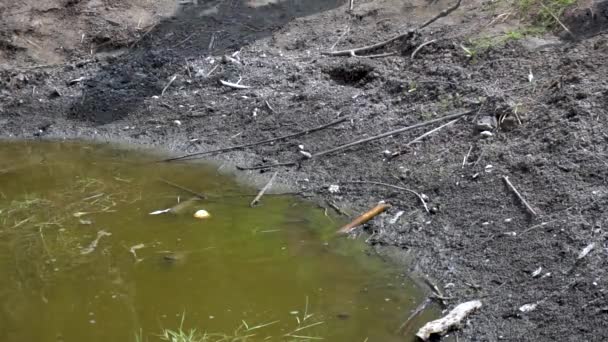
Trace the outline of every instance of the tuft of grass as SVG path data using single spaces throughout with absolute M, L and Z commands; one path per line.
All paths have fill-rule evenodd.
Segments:
M 315 319 L 315 314 L 309 312 L 309 301 L 307 296 L 304 311 L 294 311 L 290 313 L 296 319 L 296 325 L 286 330 L 288 332 L 281 335 L 270 336 L 266 334 L 270 331 L 264 331 L 265 328 L 281 322 L 277 320 L 256 325 L 249 325 L 244 319 L 235 331 L 231 333 L 212 333 L 202 332 L 196 329 L 184 330 L 185 313 L 182 315 L 180 324 L 177 329 L 163 329 L 161 334 L 157 335 L 161 340 L 171 342 L 242 342 L 265 341 L 306 342 L 322 340 L 325 338 L 316 335 L 313 328 L 326 323 Z M 135 333 L 135 342 L 144 342 L 143 332 L 141 330 Z
M 565 11 L 576 3 L 576 0 L 517 0 L 516 6 L 521 17 L 530 21 L 532 28 L 539 30 L 552 31 L 561 28 L 557 18 L 561 17 Z

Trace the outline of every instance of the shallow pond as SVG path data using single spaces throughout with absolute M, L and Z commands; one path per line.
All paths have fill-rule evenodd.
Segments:
M 102 145 L 59 143 L 6 142 L 0 144 L 0 334 L 0 341 L 161 341 L 169 331 L 189 333 L 195 328 L 200 341 L 310 341 L 320 339 L 331 341 L 404 341 L 403 333 L 395 332 L 420 300 L 418 291 L 398 269 L 365 254 L 363 242 L 333 236 L 344 220 L 327 214 L 317 207 L 290 196 L 264 196 L 259 207 L 248 207 L 257 190 L 218 174 L 214 167 L 191 164 L 155 164 L 153 156 Z M 208 199 L 198 201 L 189 193 L 167 183 L 163 179 L 208 195 Z M 193 212 L 205 209 L 211 216 L 205 219 L 193 218 Z M 170 212 L 154 215 L 149 214 L 171 208 Z

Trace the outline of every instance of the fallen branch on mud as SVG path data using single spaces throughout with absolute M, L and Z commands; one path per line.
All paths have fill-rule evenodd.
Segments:
M 533 216 L 537 216 L 537 214 L 535 211 L 519 192 L 510 181 L 508 177 L 503 175 L 503 179 L 512 192 L 514 193 L 519 200 L 525 207 L 528 212 L 529 213 Z
M 460 112 L 435 119 L 423 122 L 409 126 L 397 129 L 374 136 L 358 140 L 327 150 L 313 154 L 307 160 L 316 158 L 345 149 L 358 145 L 401 133 L 418 128 L 434 124 L 443 121 L 459 118 L 474 112 L 473 110 L 465 110 L 467 111 Z M 251 170 L 262 169 L 281 166 L 293 166 L 298 165 L 301 161 L 297 162 L 293 161 L 294 162 L 288 162 L 250 167 L 241 167 L 237 166 L 238 169 L 243 170 Z
M 161 94 L 161 98 L 165 93 L 166 91 L 176 79 L 177 77 L 177 75 L 173 75 L 166 85 L 162 90 Z
M 427 213 L 430 213 L 430 211 L 425 200 L 424 199 L 422 195 L 410 189 L 385 183 L 372 181 L 349 181 L 343 183 L 350 184 L 366 184 L 377 185 L 385 187 L 394 189 L 408 192 L 412 194 L 416 195 L 423 205 Z
M 233 83 L 222 80 L 220 80 L 220 83 L 225 86 L 235 89 L 240 90 L 248 89 L 252 88 L 250 86 L 242 85 L 237 83 Z
M 349 143 L 324 151 L 312 155 L 313 158 L 322 156 L 358 145 L 401 133 L 418 128 L 434 124 L 435 123 L 447 120 L 455 119 L 472 113 L 472 110 L 467 110 L 465 111 L 456 113 L 420 123 L 405 127 L 386 132 L 378 135 L 367 138 L 362 139 Z
M 270 179 L 267 183 L 259 192 L 250 204 L 250 207 L 254 207 L 258 205 L 260 200 L 265 193 L 272 185 L 272 184 L 278 173 L 278 171 L 272 175 Z
M 298 165 L 298 162 L 282 162 L 284 163 L 280 163 L 261 165 L 257 166 L 247 167 L 237 165 L 236 168 L 243 171 L 248 170 L 258 170 L 276 167 L 287 166 L 285 167 L 290 166 L 289 167 Z
M 199 157 L 201 156 L 238 150 L 256 146 L 273 142 L 283 140 L 300 136 L 319 131 L 345 122 L 349 118 L 345 117 L 323 125 L 308 129 L 295 133 L 275 138 L 268 139 L 252 143 L 239 145 L 230 147 L 195 153 L 173 158 L 162 160 L 164 162 L 168 162 L 187 159 L 196 159 L 192 157 Z
M 457 122 L 460 118 L 451 121 L 434 129 L 427 132 L 418 137 L 406 144 L 406 147 L 410 147 L 412 145 L 421 141 L 428 136 L 436 132 Z M 391 154 L 389 159 L 392 159 L 405 153 L 409 150 L 406 148 L 407 149 L 402 149 L 398 151 Z
M 339 229 L 337 233 L 340 234 L 347 234 L 359 226 L 369 221 L 386 210 L 392 206 L 387 204 L 382 201 L 377 205 L 373 208 L 360 216 L 348 224 Z
M 434 39 L 423 43 L 416 48 L 412 53 L 410 58 L 413 59 L 414 59 L 416 55 L 420 50 L 426 46 L 436 42 L 438 40 Z
M 368 53 L 382 48 L 391 43 L 405 38 L 409 38 L 419 31 L 431 24 L 437 20 L 448 15 L 452 12 L 456 10 L 460 5 L 462 0 L 458 0 L 453 6 L 446 9 L 442 11 L 434 17 L 430 19 L 415 29 L 411 29 L 404 33 L 393 37 L 381 42 L 371 45 L 355 48 L 345 50 L 335 51 L 327 51 L 322 54 L 333 56 L 351 56 L 356 57 L 361 53 Z M 361 57 L 366 57 L 364 56 L 358 56 Z
M 445 317 L 426 323 L 415 335 L 424 341 L 428 341 L 433 334 L 444 334 L 450 330 L 450 329 L 461 325 L 462 321 L 472 313 L 482 307 L 482 303 L 478 299 L 460 304 L 453 309 Z

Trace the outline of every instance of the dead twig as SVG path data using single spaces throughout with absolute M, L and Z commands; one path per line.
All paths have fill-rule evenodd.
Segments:
M 242 171 L 247 170 L 256 170 L 285 166 L 295 166 L 299 164 L 296 162 L 285 162 L 283 163 L 279 163 L 263 165 L 250 167 L 236 166 L 237 169 Z
M 352 12 L 354 8 L 354 0 L 349 0 L 349 11 L 351 11 Z
M 541 6 L 553 17 L 556 21 L 570 36 L 574 38 L 575 37 L 574 35 L 568 27 L 564 24 L 562 22 L 558 17 L 558 16 L 553 13 L 546 5 L 541 2 Z
M 512 192 L 514 193 L 519 200 L 525 207 L 528 212 L 533 216 L 537 216 L 537 214 L 533 208 L 530 205 L 523 197 L 510 181 L 508 177 L 503 175 L 503 179 Z
M 349 148 L 361 144 L 380 139 L 414 129 L 434 124 L 434 123 L 457 118 L 470 114 L 475 111 L 469 110 L 460 112 L 424 122 L 394 130 L 374 136 L 349 143 L 327 150 L 313 154 L 307 159 L 309 160 L 315 158 L 321 157 L 328 154 Z M 243 167 L 236 167 L 242 170 L 251 170 L 260 169 L 278 166 L 293 166 L 298 165 L 299 162 L 285 162 L 276 164 L 259 166 L 251 168 Z
M 167 180 L 161 178 L 160 181 L 166 184 L 178 189 L 186 192 L 201 199 L 207 199 L 207 197 L 205 194 L 197 192 L 177 184 Z
M 465 110 L 467 111 L 459 112 L 454 114 L 448 115 L 435 119 L 412 125 L 387 132 L 381 134 L 342 145 L 328 150 L 313 154 L 313 158 L 322 156 L 345 149 L 361 144 L 376 140 L 401 133 L 418 128 L 427 126 L 439 122 L 447 120 L 455 119 L 472 113 L 472 110 Z
M 424 47 L 431 44 L 436 42 L 438 40 L 434 39 L 429 41 L 428 41 L 420 45 L 413 51 L 411 55 L 411 59 L 414 59 L 417 53 Z
M 333 51 L 337 45 L 344 37 L 350 30 L 350 26 L 347 26 L 346 30 L 342 33 L 333 45 L 331 46 L 330 51 Z
M 434 129 L 427 132 L 418 137 L 406 144 L 406 147 L 410 147 L 412 145 L 421 141 L 428 136 L 436 132 L 457 122 L 460 118 L 451 121 Z M 390 159 L 394 158 L 405 153 L 408 149 L 402 149 L 398 151 L 393 153 L 390 157 Z
M 342 123 L 348 120 L 348 118 L 344 117 L 326 124 L 291 134 L 275 138 L 268 139 L 252 143 L 239 145 L 230 147 L 195 153 L 173 158 L 162 160 L 164 162 L 168 162 L 187 159 L 196 159 L 192 157 L 199 157 L 201 156 L 238 150 L 244 149 L 273 142 L 289 139 L 319 131 Z
M 408 331 L 413 320 L 423 312 L 432 302 L 431 298 L 430 297 L 426 297 L 416 308 L 410 315 L 404 323 L 403 322 L 399 328 L 398 327 L 397 333 L 403 332 L 407 332 Z
M 261 189 L 257 195 L 252 201 L 250 204 L 250 207 L 254 207 L 258 205 L 260 200 L 264 194 L 272 185 L 272 184 L 278 173 L 278 171 L 276 171 L 272 176 L 266 185 Z
M 407 188 L 394 185 L 380 182 L 370 181 L 349 181 L 343 183 L 350 184 L 366 184 L 377 185 L 385 187 L 394 189 L 408 192 L 417 196 L 420 201 L 423 205 L 427 213 L 431 213 L 428 207 L 426 202 L 422 196 L 422 195 L 417 192 Z
M 473 147 L 472 145 L 471 145 L 467 153 L 463 159 L 462 168 L 464 168 L 472 151 Z
M 356 57 L 358 54 L 371 52 L 379 49 L 384 47 L 393 42 L 407 38 L 411 37 L 418 31 L 428 26 L 437 20 L 448 15 L 455 10 L 460 6 L 462 0 L 458 0 L 454 5 L 442 11 L 434 17 L 428 20 L 417 28 L 415 29 L 411 29 L 404 33 L 400 34 L 381 42 L 374 44 L 362 47 L 349 49 L 345 50 L 324 52 L 323 54 L 333 56 L 351 56 Z
M 175 80 L 176 80 L 177 76 L 178 75 L 173 75 L 167 84 L 163 89 L 161 93 L 161 97 L 163 96 L 166 91 Z
M 225 86 L 235 89 L 240 90 L 246 89 L 250 89 L 252 87 L 250 86 L 242 85 L 237 83 L 233 83 L 222 80 L 220 80 L 220 83 Z
M 339 207 L 335 202 L 328 200 L 327 199 L 327 204 L 338 213 L 342 215 L 350 218 L 351 216 Z
M 359 226 L 369 221 L 386 210 L 392 206 L 387 204 L 382 201 L 377 205 L 373 208 L 360 216 L 348 224 L 339 229 L 337 233 L 340 234 L 347 234 Z

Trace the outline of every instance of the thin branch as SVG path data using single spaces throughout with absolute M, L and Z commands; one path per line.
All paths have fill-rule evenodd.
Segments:
M 249 89 L 252 87 L 248 86 L 235 83 L 228 82 L 223 80 L 220 80 L 220 83 L 225 86 L 235 89 L 240 90 Z
M 342 150 L 361 144 L 408 131 L 414 129 L 434 124 L 434 123 L 457 118 L 473 113 L 473 110 L 465 110 L 467 111 L 460 112 L 424 122 L 383 133 L 382 134 L 359 140 L 349 143 L 327 150 L 311 155 L 307 160 L 324 156 L 325 155 Z M 252 167 L 241 167 L 237 166 L 238 169 L 243 170 L 253 170 L 281 166 L 293 166 L 298 165 L 299 162 L 288 162 Z
M 574 38 L 575 37 L 574 35 L 568 27 L 562 23 L 562 21 L 558 18 L 559 17 L 552 12 L 546 5 L 541 2 L 541 6 L 553 17 L 556 21 L 570 36 Z
M 434 124 L 435 123 L 447 120 L 455 119 L 470 114 L 474 112 L 473 110 L 466 110 L 454 114 L 448 115 L 435 119 L 423 122 L 413 125 L 405 127 L 390 131 L 374 136 L 367 138 L 362 139 L 349 143 L 324 151 L 314 154 L 313 154 L 312 158 L 320 157 L 325 155 L 355 146 L 361 144 L 376 140 L 408 131 L 414 129 Z
M 331 46 L 330 51 L 334 50 L 335 48 L 338 44 L 343 38 L 346 34 L 348 34 L 350 30 L 350 26 L 347 26 L 346 30 L 342 33 L 333 45 Z
M 520 201 L 525 207 L 528 212 L 533 216 L 537 216 L 537 214 L 533 208 L 530 205 L 523 197 L 510 181 L 508 177 L 503 175 L 503 179 L 512 192 L 515 194 Z
M 426 297 L 416 308 L 410 315 L 407 319 L 398 329 L 398 333 L 403 331 L 407 333 L 413 320 L 423 312 L 432 302 L 431 298 L 430 297 Z
M 348 117 L 344 117 L 329 123 L 302 131 L 295 133 L 275 138 L 268 139 L 252 143 L 239 145 L 230 147 L 195 153 L 173 158 L 162 160 L 163 162 L 167 162 L 188 159 L 197 159 L 195 157 L 238 150 L 244 149 L 273 142 L 287 139 L 309 134 L 315 132 L 340 124 L 348 120 Z
M 428 26 L 437 20 L 448 15 L 452 12 L 456 10 L 460 5 L 462 0 L 458 0 L 453 6 L 444 10 L 434 17 L 430 19 L 426 22 L 420 26 L 419 25 L 418 30 L 420 30 Z
M 161 97 L 163 96 L 166 91 L 175 80 L 176 80 L 177 76 L 178 75 L 173 75 L 169 81 L 163 89 L 161 93 Z
M 406 147 L 410 147 L 412 145 L 421 141 L 428 136 L 440 130 L 457 122 L 460 118 L 451 121 L 447 123 L 425 133 L 411 141 L 406 144 Z M 394 158 L 403 154 L 407 151 L 406 149 L 402 149 L 398 151 L 393 153 L 390 157 L 390 159 Z
M 258 205 L 260 200 L 264 194 L 272 185 L 272 184 L 278 173 L 278 171 L 276 171 L 272 176 L 266 185 L 261 189 L 257 195 L 252 201 L 250 204 L 250 207 L 254 207 Z
M 285 162 L 283 163 L 279 163 L 263 165 L 250 167 L 237 166 L 235 167 L 239 170 L 256 170 L 285 166 L 295 166 L 299 164 L 296 162 Z
M 362 47 L 344 50 L 323 52 L 324 55 L 337 56 L 352 56 L 356 58 L 357 54 L 370 52 L 381 48 L 393 42 L 406 38 L 408 38 L 418 31 L 428 26 L 437 20 L 448 15 L 452 12 L 456 10 L 460 5 L 462 0 L 458 0 L 453 6 L 444 10 L 418 27 L 417 29 L 410 29 L 404 33 L 400 34 L 381 42 L 374 44 Z
M 416 48 L 411 55 L 411 59 L 414 59 L 417 53 L 424 47 L 431 44 L 436 42 L 438 40 L 434 39 L 423 43 Z
M 428 214 L 430 212 L 426 202 L 422 196 L 422 195 L 410 189 L 385 183 L 372 181 L 347 181 L 346 184 L 367 184 L 383 186 L 385 187 L 394 189 L 408 192 L 412 194 L 416 195 L 423 205 Z

